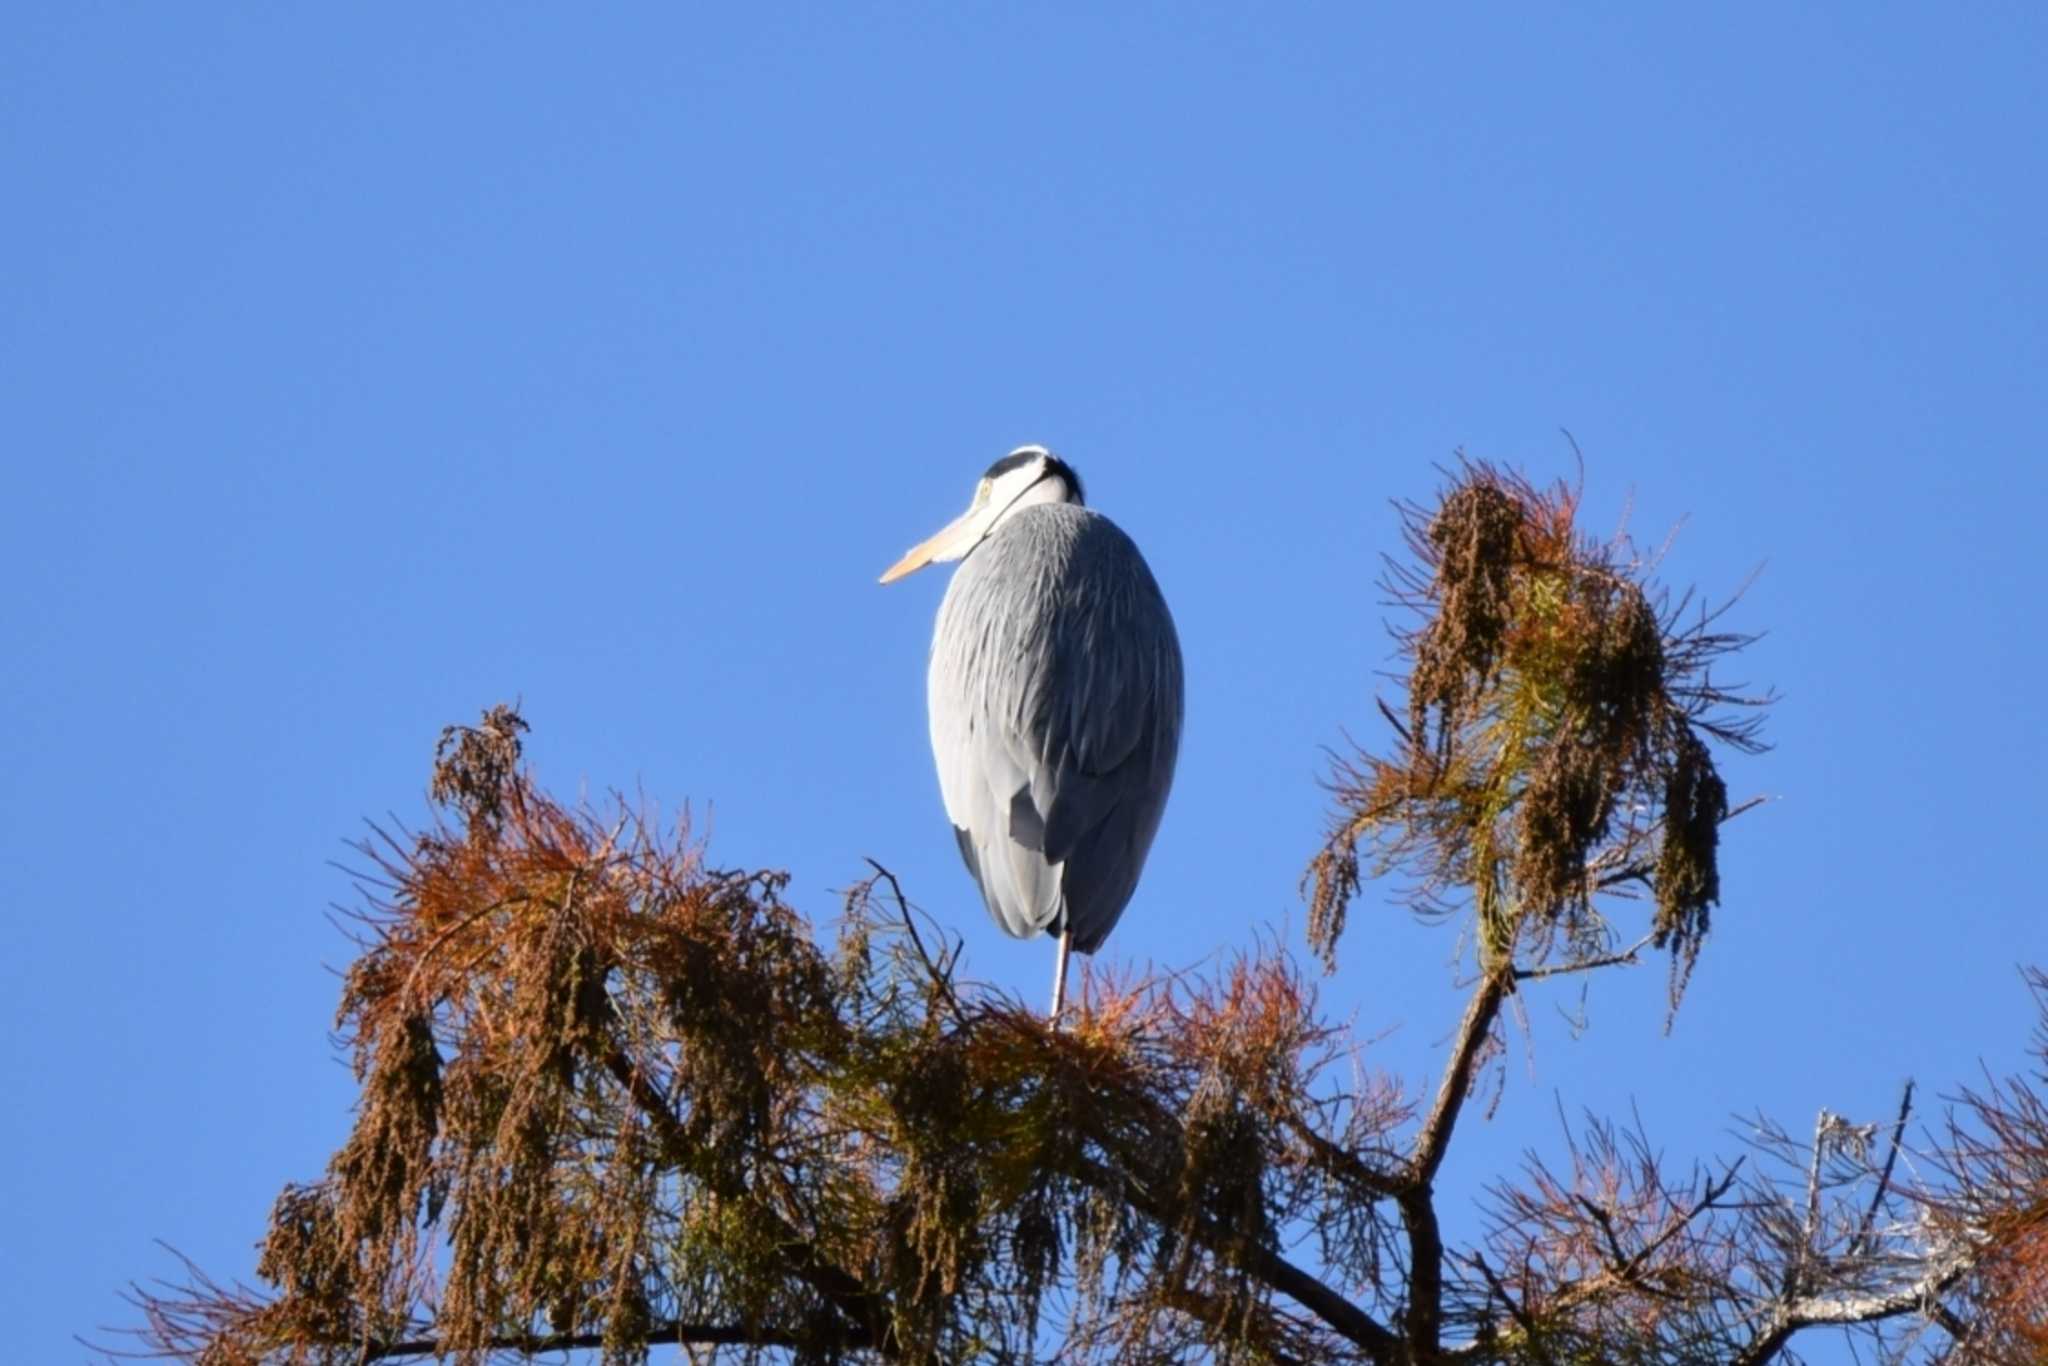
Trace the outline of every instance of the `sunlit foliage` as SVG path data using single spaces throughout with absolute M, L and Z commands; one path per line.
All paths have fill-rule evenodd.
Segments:
M 1758 1118 L 1749 1154 L 1675 1170 L 1646 1136 L 1591 1116 L 1555 1159 L 1496 1174 L 1468 1241 L 1448 1237 L 1436 1180 L 1512 997 L 1669 948 L 1675 1001 L 1722 892 L 1718 845 L 1732 805 L 1716 757 L 1758 748 L 1756 699 L 1714 680 L 1711 667 L 1745 641 L 1651 586 L 1635 551 L 1579 532 L 1575 491 L 1460 464 L 1435 506 L 1402 508 L 1410 556 L 1388 566 L 1406 664 L 1384 756 L 1361 751 L 1339 769 L 1334 825 L 1306 877 L 1313 945 L 1332 970 L 1348 910 L 1370 873 L 1399 873 L 1411 904 L 1474 928 L 1474 981 L 1433 1090 L 1412 1096 L 1318 1010 L 1313 978 L 1262 937 L 1205 974 L 1128 979 L 1101 972 L 1058 1024 L 962 975 L 957 941 L 923 918 L 879 865 L 852 888 L 829 935 L 788 905 L 782 874 L 718 870 L 683 828 L 625 803 L 563 806 L 522 765 L 523 718 L 502 706 L 442 735 L 430 787 L 440 816 L 424 833 L 380 833 L 360 847 L 359 955 L 344 978 L 337 1033 L 362 1088 L 352 1131 L 321 1176 L 283 1188 L 262 1246 L 259 1287 L 221 1285 L 192 1266 L 183 1284 L 137 1291 L 143 1352 L 211 1365 L 517 1360 L 574 1350 L 628 1364 L 670 1347 L 694 1360 L 1507 1363 L 1765 1363 L 1814 1328 L 1857 1332 L 1876 1360 L 2039 1361 L 2048 1343 L 2048 1033 L 2038 1041 L 2042 1072 L 1960 1095 L 1939 1138 L 1915 1148 L 1911 1087 L 1887 1124 L 1857 1124 L 1824 1111 L 1805 1138 Z M 1631 940 L 1615 929 L 1631 898 L 1645 909 Z
M 1646 577 L 1649 567 L 1627 539 L 1596 540 L 1577 528 L 1578 491 L 1562 483 L 1545 488 L 1486 464 L 1462 463 L 1436 506 L 1399 505 L 1407 555 L 1388 559 L 1382 586 L 1408 620 L 1395 634 L 1408 666 L 1403 713 L 1381 704 L 1395 734 L 1386 755 L 1363 752 L 1340 764 L 1335 785 L 1340 805 L 1328 842 L 1309 869 L 1310 940 L 1332 966 L 1349 907 L 1367 874 L 1401 874 L 1411 903 L 1430 913 L 1471 906 L 1481 966 L 1487 972 L 1591 957 L 1616 948 L 1615 929 L 1597 903 L 1647 891 L 1651 898 L 1650 939 L 1674 953 L 1673 1006 L 1708 931 L 1710 907 L 1719 899 L 1718 840 L 1730 801 L 1707 742 L 1756 751 L 1763 698 L 1716 682 L 1712 666 L 1750 638 L 1715 629 L 1716 612 L 1697 611 L 1689 595 L 1672 602 Z

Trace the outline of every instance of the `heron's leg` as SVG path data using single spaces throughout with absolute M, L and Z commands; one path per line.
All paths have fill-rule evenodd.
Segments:
M 1067 971 L 1071 944 L 1069 931 L 1063 927 L 1060 934 L 1056 960 L 1050 1020 L 1057 1021 L 1064 1004 Z

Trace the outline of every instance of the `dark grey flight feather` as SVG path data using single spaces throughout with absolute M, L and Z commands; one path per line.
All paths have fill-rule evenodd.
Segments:
M 928 677 L 931 734 L 944 800 L 963 857 L 996 921 L 1014 937 L 1070 928 L 1074 950 L 1092 954 L 1111 932 L 1132 894 L 1160 821 L 1173 776 L 1184 709 L 1182 659 L 1171 615 L 1135 543 L 1107 518 L 1076 504 L 1049 503 L 1021 508 L 971 551 L 954 574 L 939 612 Z

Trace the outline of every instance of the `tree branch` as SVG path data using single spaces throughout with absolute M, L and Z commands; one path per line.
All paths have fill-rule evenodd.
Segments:
M 926 949 L 915 922 L 915 917 L 895 875 L 871 856 L 864 860 L 874 869 L 877 880 L 886 880 L 890 886 L 898 912 L 915 952 L 933 982 L 940 990 L 956 1022 L 964 1021 L 965 1013 L 953 986 L 950 961 L 943 964 L 934 961 Z
M 900 1354 L 893 1331 L 888 1328 L 887 1304 L 847 1271 L 821 1258 L 811 1240 L 804 1233 L 755 1200 L 750 1202 L 760 1217 L 774 1225 L 777 1238 L 793 1272 L 842 1313 L 851 1324 L 841 1328 L 849 1341 L 866 1341 L 887 1358 Z M 622 1050 L 614 1049 L 605 1060 L 607 1069 L 624 1086 L 633 1101 L 660 1133 L 664 1144 L 682 1154 L 692 1146 L 677 1119 L 659 1093 Z M 719 1191 L 721 1198 L 748 1199 L 748 1192 L 743 1189 Z
M 1551 977 L 1589 971 L 1604 967 L 1637 963 L 1640 952 L 1654 942 L 1657 936 L 1654 930 L 1623 950 L 1602 956 L 1531 968 L 1518 968 L 1513 971 L 1516 982 L 1539 980 Z
M 1848 1244 L 1847 1255 L 1854 1256 L 1866 1249 L 1878 1214 L 1891 1188 L 1891 1182 L 1902 1144 L 1903 1134 L 1912 1106 L 1914 1084 L 1910 1079 L 1904 1084 L 1900 1107 L 1890 1139 L 1887 1156 L 1854 1238 Z
M 1410 1280 L 1405 1321 L 1410 1350 L 1418 1360 L 1434 1359 L 1441 1345 L 1444 1248 L 1433 1200 L 1433 1178 L 1441 1166 L 1462 1107 L 1469 1094 L 1476 1061 L 1515 978 L 1510 965 L 1487 972 L 1468 1005 L 1430 1113 L 1419 1131 L 1409 1164 L 1408 1180 L 1395 1197 L 1410 1243 Z
M 1479 1272 L 1487 1285 L 1490 1296 L 1504 1307 L 1523 1335 L 1523 1339 L 1537 1357 L 1542 1366 L 1554 1366 L 1554 1360 L 1543 1344 L 1538 1327 L 1481 1254 L 1474 1251 L 1462 1259 Z M 1482 1338 L 1469 1346 L 1472 1355 L 1490 1351 L 1493 1345 Z M 1463 1358 L 1466 1354 L 1466 1349 L 1461 1349 L 1452 1356 Z
M 1471 1000 L 1459 1027 L 1457 1039 L 1430 1112 L 1418 1134 L 1410 1161 L 1414 1184 L 1427 1188 L 1441 1165 L 1460 1111 L 1469 1093 L 1476 1060 L 1515 977 L 1511 969 L 1490 970 Z
M 1778 1302 L 1764 1331 L 1730 1362 L 1730 1366 L 1763 1366 L 1779 1352 L 1796 1332 L 1814 1326 L 1850 1326 L 1871 1323 L 1916 1312 L 1931 1312 L 1931 1306 L 1969 1270 L 1973 1258 L 1952 1255 L 1919 1281 L 1888 1294 L 1840 1297 L 1808 1296 Z
M 1298 1116 L 1290 1115 L 1284 1118 L 1284 1125 L 1325 1169 L 1374 1198 L 1396 1197 L 1410 1182 L 1404 1173 L 1379 1170 L 1367 1164 L 1357 1154 L 1319 1134 Z
M 1736 1183 L 1744 1160 L 1739 1158 L 1717 1179 L 1707 1179 L 1698 1198 L 1687 1208 L 1673 1215 L 1660 1230 L 1632 1255 L 1624 1251 L 1615 1232 L 1611 1216 L 1606 1210 L 1581 1196 L 1580 1204 L 1592 1214 L 1608 1242 L 1610 1257 L 1608 1270 L 1595 1278 L 1572 1281 L 1560 1285 L 1544 1307 L 1548 1310 L 1577 1304 L 1593 1298 L 1611 1286 L 1626 1286 L 1647 1291 L 1640 1274 L 1656 1254 L 1708 1210 L 1716 1208 Z
M 1191 1219 L 1193 1235 L 1212 1250 L 1236 1260 L 1240 1269 L 1299 1303 L 1341 1336 L 1359 1346 L 1378 1364 L 1400 1360 L 1401 1341 L 1390 1330 L 1329 1286 L 1270 1249 L 1258 1244 L 1234 1245 L 1203 1219 Z M 1163 1203 L 1092 1159 L 1080 1155 L 1073 1160 L 1070 1174 L 1099 1191 L 1129 1199 L 1133 1207 L 1164 1226 L 1172 1224 L 1171 1212 Z
M 1627 883 L 1647 881 L 1656 869 L 1656 857 L 1632 857 L 1637 846 L 1633 844 L 1608 851 L 1588 864 L 1586 870 L 1591 885 L 1598 890 L 1609 890 Z M 1717 824 L 1725 824 L 1770 800 L 1760 794 L 1744 800 L 1725 812 Z
M 650 1346 L 683 1345 L 727 1345 L 796 1348 L 804 1345 L 803 1339 L 777 1330 L 744 1326 L 680 1322 L 648 1329 L 634 1340 Z M 516 1352 L 529 1357 L 556 1352 L 601 1349 L 605 1344 L 605 1335 L 601 1332 L 506 1336 L 491 1339 L 482 1345 L 482 1351 Z M 366 1346 L 359 1359 L 363 1363 L 433 1357 L 440 1358 L 453 1352 L 432 1336 Z M 863 1337 L 844 1340 L 843 1347 L 875 1347 L 873 1340 Z
M 1225 1334 L 1234 1334 L 1242 1329 L 1241 1311 L 1218 1296 L 1204 1293 L 1183 1285 L 1168 1291 L 1165 1302 L 1174 1310 Z M 1304 1358 L 1277 1345 L 1280 1329 L 1270 1325 L 1261 1341 L 1260 1358 L 1277 1366 L 1308 1366 Z M 1291 1319 L 1285 1324 L 1299 1336 L 1307 1336 L 1307 1330 L 1301 1322 Z M 1275 1321 L 1282 1317 L 1267 1305 L 1263 1311 Z M 1319 1343 L 1306 1343 L 1305 1347 L 1319 1346 L 1326 1352 L 1330 1345 L 1326 1341 Z

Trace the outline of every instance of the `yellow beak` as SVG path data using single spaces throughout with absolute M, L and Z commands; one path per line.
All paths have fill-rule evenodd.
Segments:
M 975 507 L 908 551 L 880 576 L 879 582 L 885 586 L 931 563 L 956 559 L 963 555 L 976 544 L 987 529 L 982 523 L 992 520 L 992 510 L 981 507 Z

